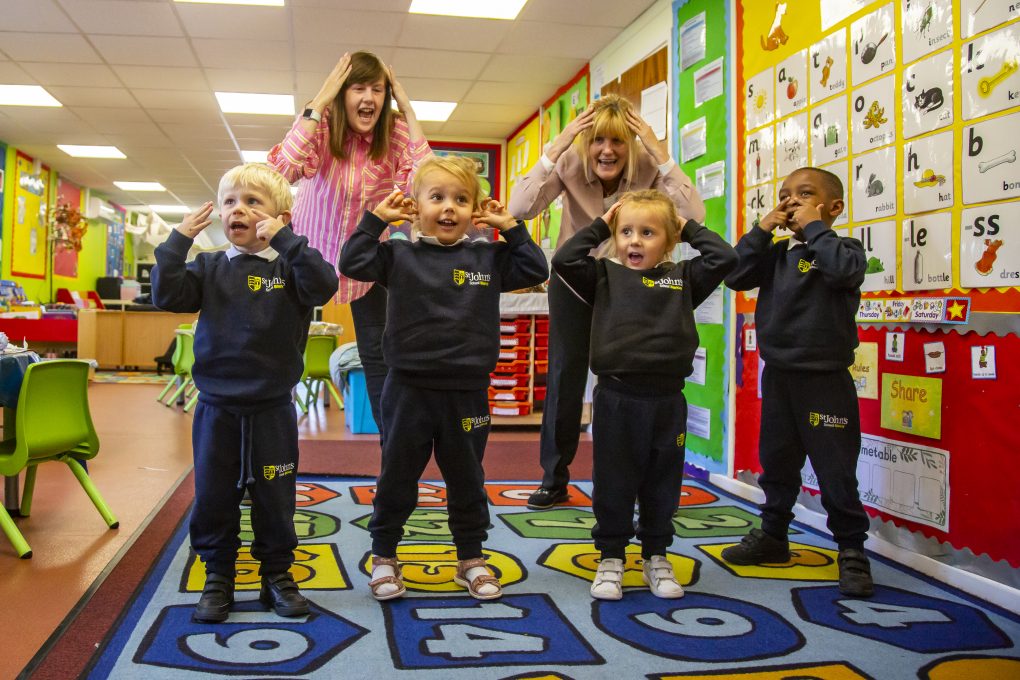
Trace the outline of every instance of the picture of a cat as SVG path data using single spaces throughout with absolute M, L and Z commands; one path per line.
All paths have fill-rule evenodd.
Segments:
M 924 89 L 915 97 L 914 104 L 917 109 L 924 113 L 928 113 L 936 110 L 942 107 L 944 102 L 943 92 L 941 88 L 935 87 L 928 89 Z

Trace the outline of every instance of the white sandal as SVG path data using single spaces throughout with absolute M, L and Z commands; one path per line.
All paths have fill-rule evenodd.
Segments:
M 649 585 L 652 594 L 659 598 L 672 599 L 684 597 L 684 590 L 677 580 L 671 562 L 663 555 L 653 555 L 643 563 L 643 576 L 645 583 Z
M 589 592 L 593 598 L 605 600 L 621 600 L 623 595 L 622 584 L 624 572 L 624 563 L 622 559 L 616 558 L 605 558 L 600 561 Z

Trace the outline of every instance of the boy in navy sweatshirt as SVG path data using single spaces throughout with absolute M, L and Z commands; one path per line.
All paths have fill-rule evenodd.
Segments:
M 233 599 L 235 567 L 240 540 L 240 504 L 247 486 L 251 495 L 252 555 L 261 562 L 261 602 L 281 616 L 307 615 L 310 607 L 288 572 L 297 542 L 294 524 L 298 443 L 296 420 L 291 394 L 303 371 L 303 353 L 314 306 L 326 303 L 339 287 L 334 267 L 289 227 L 292 198 L 287 180 L 264 164 L 248 163 L 229 170 L 221 179 L 217 196 L 223 228 L 231 245 L 225 252 L 201 253 L 189 264 L 185 259 L 196 235 L 211 224 L 212 201 L 188 216 L 155 251 L 157 265 L 152 272 L 153 303 L 170 312 L 202 312 L 195 336 L 195 362 L 191 372 L 200 394 L 193 425 L 195 500 L 190 522 L 191 545 L 206 564 L 206 583 L 193 617 L 200 622 L 226 621 Z
M 693 221 L 680 219 L 670 198 L 655 189 L 627 193 L 603 216 L 568 240 L 553 257 L 553 267 L 562 280 L 593 308 L 591 335 L 591 370 L 599 377 L 593 404 L 593 508 L 597 523 L 591 534 L 602 557 L 589 592 L 597 599 L 620 600 L 626 547 L 635 532 L 633 513 L 635 498 L 640 506 L 636 535 L 641 542 L 644 579 L 655 596 L 675 599 L 685 594 L 665 554 L 674 537 L 673 515 L 679 502 L 684 466 L 687 406 L 682 389 L 693 368 L 693 357 L 700 341 L 692 312 L 716 289 L 738 260 L 732 247 L 716 233 Z M 668 260 L 669 254 L 680 239 L 701 252 L 696 258 L 675 263 Z M 588 253 L 608 238 L 615 249 L 615 258 L 598 260 Z
M 371 592 L 374 598 L 385 601 L 404 594 L 396 548 L 418 499 L 418 481 L 433 452 L 447 485 L 449 522 L 459 560 L 454 580 L 477 599 L 495 599 L 502 594 L 500 582 L 488 569 L 481 550 L 489 523 L 482 458 L 489 430 L 487 389 L 499 352 L 499 293 L 532 286 L 548 279 L 548 267 L 542 251 L 534 244 L 524 224 L 514 219 L 498 201 L 483 198 L 473 162 L 461 157 L 431 158 L 418 167 L 413 184 L 413 200 L 396 190 L 363 219 L 341 252 L 339 271 L 354 279 L 381 283 L 389 291 L 383 349 L 388 371 L 380 404 L 386 431 L 370 529 L 373 545 Z M 390 222 L 414 219 L 422 237 L 415 241 L 378 239 Z M 505 240 L 497 242 L 471 241 L 464 235 L 475 220 L 498 229 Z
M 758 343 L 764 362 L 759 450 L 762 471 L 758 481 L 765 494 L 761 529 L 754 529 L 737 544 L 722 551 L 724 560 L 739 565 L 786 562 L 790 557 L 787 533 L 801 485 L 801 470 L 807 455 L 817 475 L 828 526 L 838 544 L 839 589 L 845 595 L 867 597 L 874 593 L 869 561 L 862 549 L 870 523 L 859 498 L 856 474 L 861 438 L 857 395 L 849 370 L 858 341 L 855 319 L 866 268 L 866 257 L 860 240 L 837 236 L 830 226 L 844 208 L 842 181 L 833 173 L 807 166 L 794 172 L 783 183 L 776 208 L 740 239 L 736 248 L 741 261 L 725 283 L 736 291 L 759 287 L 755 318 Z M 789 241 L 772 242 L 773 231 L 783 225 L 794 232 Z

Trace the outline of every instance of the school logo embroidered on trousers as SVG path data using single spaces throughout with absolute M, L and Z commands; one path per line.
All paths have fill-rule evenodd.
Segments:
M 472 428 L 472 418 L 462 418 L 461 423 L 462 429 L 466 432 L 470 432 Z
M 490 415 L 485 415 L 483 416 L 478 416 L 463 418 L 460 421 L 462 429 L 466 432 L 471 432 L 474 428 L 487 427 L 490 423 Z
M 263 281 L 262 277 L 251 275 L 247 276 L 247 285 L 253 292 L 257 292 L 261 289 Z
M 682 433 L 677 436 L 676 440 L 678 448 L 679 447 L 683 447 L 685 443 L 686 435 L 686 433 Z
M 276 474 L 276 466 L 268 465 L 263 467 L 263 475 L 266 480 L 270 481 L 275 478 Z
M 849 421 L 848 417 L 844 417 L 814 412 L 809 412 L 809 424 L 813 427 L 822 426 L 831 428 L 842 429 L 848 425 Z

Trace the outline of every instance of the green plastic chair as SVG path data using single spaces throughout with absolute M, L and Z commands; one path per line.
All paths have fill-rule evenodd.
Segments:
M 295 400 L 303 414 L 307 413 L 312 404 L 316 401 L 321 390 L 325 387 L 332 396 L 340 409 L 344 408 L 343 401 L 331 379 L 329 368 L 329 359 L 336 347 L 336 335 L 309 335 L 304 352 L 304 369 L 299 384 L 305 387 L 305 396 L 303 402 L 300 395 L 295 390 Z M 328 408 L 328 395 L 325 403 Z
M 194 334 L 187 332 L 187 328 L 182 327 L 176 334 L 176 343 L 174 357 L 175 376 L 172 380 L 172 384 L 165 387 L 159 398 L 167 407 L 182 402 L 187 398 L 192 398 L 184 407 L 185 413 L 197 402 L 198 394 L 191 373 L 195 359 L 194 352 Z M 179 386 L 164 403 L 163 398 L 174 382 Z
M 15 436 L 0 443 L 0 475 L 12 476 L 25 470 L 25 476 L 20 515 L 27 518 L 30 514 L 37 467 L 41 462 L 62 461 L 69 467 L 109 527 L 114 530 L 120 525 L 84 469 L 82 462 L 95 457 L 99 449 L 99 442 L 90 414 L 87 395 L 89 362 L 77 360 L 52 360 L 29 365 L 21 385 L 15 417 Z M 21 558 L 29 559 L 33 553 L 7 511 L 0 506 L 0 525 Z
M 156 399 L 162 403 L 165 396 L 174 388 L 186 383 L 190 375 L 191 366 L 185 364 L 184 349 L 183 344 L 180 338 L 182 334 L 176 333 L 174 338 L 175 342 L 174 351 L 172 357 L 172 362 L 174 369 L 174 373 L 170 378 L 162 391 Z M 192 330 L 192 324 L 182 324 L 178 326 L 178 330 L 188 331 Z M 173 404 L 172 400 L 165 405 Z M 191 361 L 193 364 L 193 351 Z

